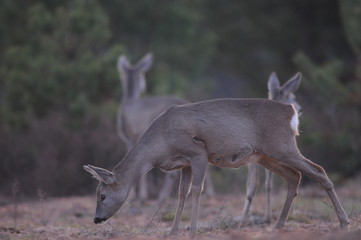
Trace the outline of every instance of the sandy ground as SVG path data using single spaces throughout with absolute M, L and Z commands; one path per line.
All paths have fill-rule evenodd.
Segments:
M 188 238 L 187 231 L 190 218 L 190 203 L 187 202 L 181 225 L 182 229 L 178 236 L 167 237 L 175 210 L 177 200 L 169 200 L 158 210 L 156 201 L 150 201 L 142 204 L 128 201 L 122 208 L 119 213 L 106 223 L 96 225 L 92 222 L 95 209 L 95 196 L 90 196 L 59 198 L 40 197 L 29 201 L 18 199 L 17 205 L 13 199 L 0 198 L 0 202 L 4 205 L 0 206 L 0 239 L 55 239 L 59 240 L 74 239 L 159 239 L 163 238 L 180 239 Z M 336 189 L 342 203 L 350 219 L 350 231 L 340 231 L 337 217 L 325 192 L 318 186 L 300 188 L 299 195 L 295 200 L 284 230 L 274 230 L 273 228 L 286 195 L 285 190 L 275 191 L 273 203 L 273 214 L 274 218 L 272 224 L 267 224 L 263 221 L 265 201 L 265 197 L 261 190 L 255 197 L 248 223 L 239 228 L 233 226 L 242 210 L 245 195 L 217 195 L 214 199 L 202 195 L 199 219 L 199 229 L 196 239 L 307 239 L 361 239 L 361 191 L 360 182 L 354 181 L 346 182 Z

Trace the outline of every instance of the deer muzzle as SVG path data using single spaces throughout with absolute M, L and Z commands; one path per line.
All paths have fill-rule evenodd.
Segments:
M 94 218 L 94 223 L 97 224 L 107 220 L 106 218 Z

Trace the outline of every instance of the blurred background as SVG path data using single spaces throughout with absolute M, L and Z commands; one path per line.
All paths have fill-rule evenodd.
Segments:
M 0 195 L 11 195 L 15 185 L 19 187 L 22 194 L 29 196 L 44 192 L 49 196 L 60 196 L 93 193 L 95 181 L 82 169 L 82 164 L 91 164 L 112 169 L 125 153 L 125 146 L 117 137 L 115 124 L 116 114 L 122 91 L 116 64 L 119 55 L 124 54 L 134 63 L 149 51 L 154 54 L 155 62 L 147 77 L 148 95 L 173 95 L 182 97 L 190 101 L 197 101 L 222 97 L 256 97 L 267 98 L 267 80 L 270 73 L 275 70 L 282 83 L 299 71 L 304 75 L 296 98 L 303 108 L 303 113 L 298 140 L 301 151 L 305 156 L 322 165 L 334 181 L 341 181 L 359 174 L 361 169 L 361 128 L 360 124 L 361 104 L 361 2 L 357 0 L 280 0 L 276 1 L 258 0 L 230 0 L 226 1 L 208 0 L 190 1 L 144 0 L 140 1 L 102 0 L 0 0 Z M 232 170 L 212 168 L 212 175 L 216 191 L 223 192 L 240 191 L 245 186 L 246 168 Z

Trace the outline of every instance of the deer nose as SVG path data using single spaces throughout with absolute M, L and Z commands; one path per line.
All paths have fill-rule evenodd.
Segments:
M 94 223 L 97 224 L 107 220 L 106 218 L 94 218 Z

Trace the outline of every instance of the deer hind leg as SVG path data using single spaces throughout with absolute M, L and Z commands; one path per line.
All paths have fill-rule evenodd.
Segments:
M 246 184 L 246 200 L 242 211 L 241 220 L 241 224 L 247 219 L 251 205 L 253 198 L 255 194 L 258 183 L 258 168 L 256 164 L 255 163 L 251 163 L 253 164 L 248 165 L 247 186 Z
M 170 234 L 176 234 L 178 231 L 182 213 L 183 212 L 185 200 L 189 192 L 191 183 L 192 176 L 192 172 L 190 167 L 181 170 L 180 182 L 179 187 L 179 197 L 178 204 L 175 217 L 173 223 Z
M 298 170 L 314 179 L 320 183 L 324 188 L 329 196 L 331 201 L 333 205 L 339 220 L 341 229 L 348 229 L 349 225 L 349 221 L 347 216 L 340 202 L 334 189 L 334 185 L 329 179 L 324 169 L 320 166 L 307 159 L 300 155 L 298 161 L 288 163 L 289 166 L 293 167 Z
M 279 165 L 275 160 L 267 158 L 260 160 L 261 165 L 275 173 L 284 179 L 287 183 L 288 190 L 287 193 L 286 199 L 275 227 L 279 229 L 280 228 L 282 228 L 287 220 L 290 208 L 291 208 L 293 200 L 297 195 L 298 191 L 298 187 L 301 179 L 301 173 L 293 169 L 283 165 Z
M 265 170 L 265 185 L 267 202 L 266 205 L 266 215 L 265 213 L 266 218 L 266 222 L 271 223 L 272 219 L 272 211 L 271 194 L 273 186 L 273 176 L 272 172 L 266 169 Z

